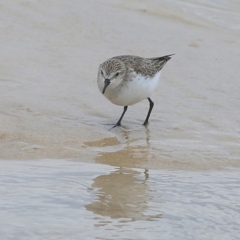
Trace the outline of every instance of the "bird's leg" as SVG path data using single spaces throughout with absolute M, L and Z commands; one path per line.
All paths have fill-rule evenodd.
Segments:
M 128 106 L 124 106 L 124 109 L 122 114 L 119 120 L 118 121 L 111 129 L 117 127 L 117 126 L 121 126 L 121 122 L 124 115 L 127 110 Z
M 149 98 L 151 97 L 148 97 L 148 98 L 150 105 L 148 113 L 146 118 L 143 124 L 144 125 L 146 126 L 148 123 L 149 118 L 154 105 L 153 101 Z

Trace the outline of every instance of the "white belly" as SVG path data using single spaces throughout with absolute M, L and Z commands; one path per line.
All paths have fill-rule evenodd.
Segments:
M 117 105 L 124 106 L 129 106 L 137 103 L 149 97 L 150 97 L 151 93 L 157 88 L 161 73 L 161 71 L 160 71 L 152 78 L 147 78 L 140 75 L 137 75 L 134 80 L 130 81 L 126 84 L 122 85 L 113 90 L 108 89 L 106 89 L 111 91 L 106 91 L 104 95 L 113 103 Z

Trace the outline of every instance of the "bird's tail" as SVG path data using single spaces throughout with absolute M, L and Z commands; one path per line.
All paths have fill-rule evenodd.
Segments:
M 170 56 L 174 55 L 176 54 L 173 54 L 164 56 L 160 57 L 152 58 L 150 59 L 154 61 L 154 65 L 158 68 L 159 72 L 171 58 Z
M 169 55 L 168 55 L 160 57 L 153 58 L 151 59 L 159 61 L 162 62 L 160 61 L 166 62 L 171 59 L 170 55 L 171 56 L 176 54 L 171 54 Z

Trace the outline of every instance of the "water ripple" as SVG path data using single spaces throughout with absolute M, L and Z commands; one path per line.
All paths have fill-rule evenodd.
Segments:
M 18 238 L 25 239 L 80 239 L 178 239 L 237 239 L 239 235 L 240 213 L 240 179 L 237 171 L 205 171 L 207 172 L 153 170 L 118 167 L 110 167 L 106 165 L 57 160 L 44 160 L 40 161 L 0 161 L 0 217 L 0 234 L 3 239 L 14 239 Z

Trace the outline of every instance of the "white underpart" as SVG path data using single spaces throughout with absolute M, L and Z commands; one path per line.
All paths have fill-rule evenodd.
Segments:
M 136 75 L 136 76 L 133 80 L 128 82 L 127 84 L 120 87 L 116 87 L 115 89 L 107 88 L 105 93 L 104 95 L 113 103 L 117 105 L 124 106 L 129 106 L 137 103 L 149 97 L 150 97 L 151 93 L 157 88 L 161 73 L 161 71 L 157 72 L 154 77 L 147 77 L 140 75 Z

